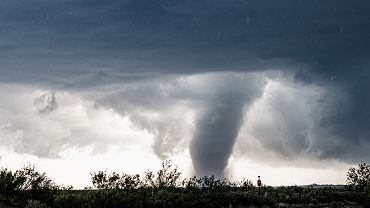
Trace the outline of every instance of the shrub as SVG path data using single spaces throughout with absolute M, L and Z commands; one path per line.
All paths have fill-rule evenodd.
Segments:
M 35 200 L 28 200 L 27 204 L 25 208 L 47 208 L 47 205 L 43 203 L 39 202 L 41 201 Z
M 356 189 L 362 191 L 370 188 L 370 165 L 365 163 L 366 162 L 361 162 L 358 166 L 357 168 L 352 167 L 350 168 L 349 169 L 347 173 L 347 183 L 352 186 Z

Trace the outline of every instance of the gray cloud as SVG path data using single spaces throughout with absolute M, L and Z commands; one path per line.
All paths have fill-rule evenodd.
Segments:
M 113 108 L 116 112 L 129 117 L 135 126 L 150 131 L 155 137 L 153 148 L 155 153 L 163 159 L 181 149 L 186 145 L 190 145 L 190 152 L 196 173 L 200 175 L 209 174 L 214 174 L 220 177 L 224 175 L 224 170 L 227 165 L 243 116 L 243 112 L 260 94 L 265 83 L 263 76 L 252 74 L 215 73 L 209 74 L 177 77 L 170 77 L 133 84 L 129 84 L 117 92 L 106 95 L 96 101 L 101 105 Z
M 261 161 L 269 161 L 268 163 L 275 165 L 299 161 L 302 166 L 309 165 L 311 160 L 338 160 L 350 163 L 357 162 L 361 160 L 370 160 L 366 152 L 370 146 L 368 132 L 367 128 L 360 121 L 364 121 L 358 113 L 355 119 L 353 115 L 360 110 L 366 117 L 366 113 L 351 104 L 356 103 L 351 99 L 352 95 L 342 88 L 338 87 L 335 81 L 329 82 L 324 85 L 316 83 L 309 84 L 295 81 L 292 75 L 288 76 L 284 75 L 278 79 L 271 79 L 266 86 L 263 94 L 253 105 L 247 113 L 248 117 L 243 126 L 240 134 L 238 138 L 238 143 L 237 147 L 239 154 L 245 154 L 249 157 Z M 352 86 L 348 85 L 347 88 L 352 90 Z
M 94 93 L 88 97 L 96 101 L 97 105 L 113 109 L 121 115 L 129 117 L 134 127 L 147 130 L 154 136 L 153 150 L 161 159 L 165 159 L 169 155 L 174 152 L 185 143 L 193 127 L 189 121 L 191 115 L 189 103 L 184 102 L 190 98 L 188 97 L 175 98 L 174 94 L 178 93 L 182 93 L 182 89 L 177 88 L 178 83 L 176 77 L 170 76 L 165 77 L 142 80 L 134 83 L 130 82 L 123 84 L 114 86 L 112 91 L 109 87 L 100 93 Z M 179 112 L 183 112 L 184 118 L 178 115 Z M 190 117 L 186 118 L 188 112 Z
M 34 155 L 41 158 L 60 158 L 67 152 L 72 149 L 84 151 L 88 150 L 93 154 L 103 153 L 113 146 L 124 150 L 128 147 L 135 147 L 135 145 L 145 144 L 146 134 L 128 129 L 129 122 L 126 119 L 107 109 L 99 108 L 93 101 L 80 97 L 82 95 L 67 91 L 49 92 L 30 86 L 0 84 L 0 96 L 4 99 L 0 104 L 0 135 L 1 149 L 14 152 L 18 154 L 25 154 Z M 58 99 L 58 108 L 53 103 L 53 99 Z M 35 99 L 40 101 L 36 106 L 33 105 Z
M 30 1 L 4 2 L 1 7 L 1 19 L 5 26 L 2 32 L 3 40 L 13 45 L 14 49 L 1 52 L 0 56 L 4 60 L 2 70 L 9 69 L 23 72 L 32 67 L 33 73 L 25 73 L 17 74 L 18 78 L 49 79 L 44 73 L 55 74 L 59 77 L 73 77 L 77 74 L 81 74 L 102 70 L 124 73 L 195 73 L 207 71 L 239 71 L 262 70 L 292 63 L 297 63 L 311 66 L 315 72 L 326 74 L 345 72 L 347 68 L 368 57 L 369 16 L 366 9 L 369 5 L 367 1 L 350 2 L 346 1 L 300 1 L 292 0 L 282 3 L 269 0 L 259 1 L 175 1 L 150 1 L 146 0 L 132 1 L 107 1 L 103 3 L 86 1 L 53 1 L 43 2 L 32 0 Z
M 58 106 L 55 95 L 53 92 L 48 92 L 44 94 L 43 94 L 38 97 L 34 99 L 33 105 L 37 112 L 41 114 L 49 113 L 56 109 L 57 109 Z

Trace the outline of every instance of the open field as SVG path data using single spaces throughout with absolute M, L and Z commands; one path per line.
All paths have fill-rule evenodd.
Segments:
M 22 193 L 14 198 L 7 198 L 2 195 L 2 207 L 105 207 L 370 207 L 369 193 L 361 192 L 355 192 L 348 190 L 341 190 L 328 188 L 322 189 L 313 189 L 297 187 L 281 187 L 277 188 L 267 187 L 263 187 L 259 196 L 257 187 L 251 187 L 247 189 L 243 187 L 233 187 L 225 186 L 223 187 L 191 188 L 141 188 L 133 190 L 118 190 L 114 189 L 100 190 L 79 190 L 57 191 L 47 194 L 41 192 L 28 192 Z

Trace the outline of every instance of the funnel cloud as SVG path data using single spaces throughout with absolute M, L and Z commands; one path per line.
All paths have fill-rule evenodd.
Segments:
M 257 78 L 248 74 L 246 75 L 234 75 L 224 76 L 223 84 L 215 87 L 215 94 L 202 108 L 195 121 L 196 126 L 190 146 L 190 152 L 196 174 L 200 176 L 209 175 L 214 175 L 217 177 L 225 177 L 224 172 L 230 156 L 241 125 L 243 121 L 244 110 L 259 96 L 261 95 L 260 88 L 261 83 L 256 83 Z M 218 76 L 217 82 L 220 78 Z
M 196 124 L 197 127 L 194 134 L 194 137 L 190 145 L 190 151 L 196 173 L 201 176 L 213 174 L 218 177 L 222 177 L 229 158 L 232 152 L 232 149 L 240 127 L 243 113 L 244 100 L 233 93 L 229 93 L 220 97 L 220 103 L 211 104 L 198 118 Z

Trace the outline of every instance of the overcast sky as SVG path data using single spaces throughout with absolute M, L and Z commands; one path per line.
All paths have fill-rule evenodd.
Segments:
M 360 161 L 370 162 L 370 69 L 370 2 L 366 0 L 283 0 L 105 0 L 3 0 L 0 7 L 0 166 L 18 168 L 28 162 L 34 163 L 58 182 L 79 187 L 90 185 L 88 172 L 105 169 L 131 173 L 157 169 L 162 160 L 172 159 L 187 176 L 213 174 L 235 180 L 246 178 L 255 180 L 258 174 L 269 185 L 321 183 L 345 183 L 346 169 Z

